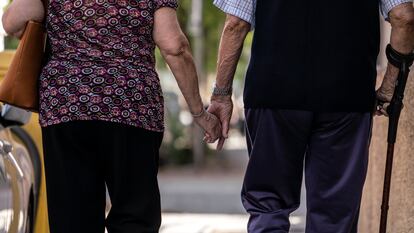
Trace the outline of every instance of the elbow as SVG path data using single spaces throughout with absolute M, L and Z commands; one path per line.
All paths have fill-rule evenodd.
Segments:
M 16 24 L 12 23 L 12 19 L 10 17 L 9 11 L 7 11 L 3 14 L 2 18 L 2 22 L 3 28 L 7 35 L 9 35 L 15 37 L 20 38 L 21 34 L 24 29 L 25 28 L 18 28 Z
M 409 4 L 403 4 L 390 12 L 390 21 L 393 27 L 401 28 L 406 29 L 413 31 L 414 31 L 414 9 L 411 3 Z
M 8 34 L 9 34 L 9 35 L 14 33 L 14 30 L 13 32 L 12 28 L 9 23 L 8 16 L 8 11 L 4 12 L 4 13 L 2 17 L 2 23 L 4 31 Z
M 170 40 L 166 41 L 162 46 L 159 46 L 160 50 L 164 57 L 179 57 L 183 55 L 190 50 L 190 46 L 188 41 L 186 37 L 182 35 L 177 38 L 172 40 Z
M 226 34 L 243 37 L 247 35 L 247 34 L 250 30 L 250 24 L 243 20 L 237 17 L 230 15 L 228 15 L 225 24 L 224 29 L 224 33 Z

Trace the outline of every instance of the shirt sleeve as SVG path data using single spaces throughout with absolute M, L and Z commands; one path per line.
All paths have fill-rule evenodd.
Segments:
M 178 3 L 177 0 L 154 0 L 155 6 L 155 10 L 157 10 L 163 7 L 169 7 L 175 9 L 179 8 L 178 7 Z
M 228 14 L 230 14 L 239 18 L 251 24 L 252 25 L 252 29 L 254 28 L 255 20 L 256 0 L 214 0 L 214 5 L 224 12 Z
M 389 12 L 395 7 L 401 4 L 411 2 L 412 4 L 413 0 L 381 0 L 381 12 L 384 18 L 388 21 L 389 19 Z

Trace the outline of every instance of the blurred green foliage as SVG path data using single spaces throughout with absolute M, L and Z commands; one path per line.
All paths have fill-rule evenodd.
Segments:
M 4 39 L 5 47 L 5 49 L 16 49 L 18 45 L 19 41 L 18 39 L 10 36 L 6 36 Z
M 5 36 L 4 40 L 4 44 L 5 48 L 4 46 L 5 49 L 9 49 L 13 50 L 17 48 L 19 41 L 18 39 L 10 36 Z M 3 7 L 3 13 L 7 8 L 8 6 L 11 2 L 11 0 L 8 0 L 8 1 L 7 5 Z
M 179 98 L 178 94 L 173 91 L 166 90 L 164 91 L 165 109 L 165 113 L 166 129 L 165 129 L 163 142 L 160 151 L 160 164 L 186 164 L 191 163 L 192 159 L 191 149 L 191 145 L 190 141 L 186 137 L 189 133 L 190 128 L 184 126 L 180 120 L 181 106 L 180 108 Z

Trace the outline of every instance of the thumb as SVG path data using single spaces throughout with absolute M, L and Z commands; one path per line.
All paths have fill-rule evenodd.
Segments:
M 221 137 L 220 138 L 217 145 L 217 150 L 220 151 L 222 150 L 224 145 L 225 139 L 226 138 Z
M 217 108 L 212 105 L 209 105 L 207 109 L 207 112 L 214 114 L 216 114 Z

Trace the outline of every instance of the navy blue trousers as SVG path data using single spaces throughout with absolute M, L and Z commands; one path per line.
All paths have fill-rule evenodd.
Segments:
M 248 227 L 249 233 L 283 233 L 290 231 L 289 215 L 299 207 L 302 178 L 305 173 L 305 180 L 307 199 L 306 233 L 353 233 L 357 231 L 360 203 L 367 170 L 369 148 L 372 124 L 372 113 L 316 113 L 304 111 L 261 109 L 247 109 L 246 113 L 248 150 L 250 158 L 245 177 L 242 193 L 243 205 L 250 215 Z

